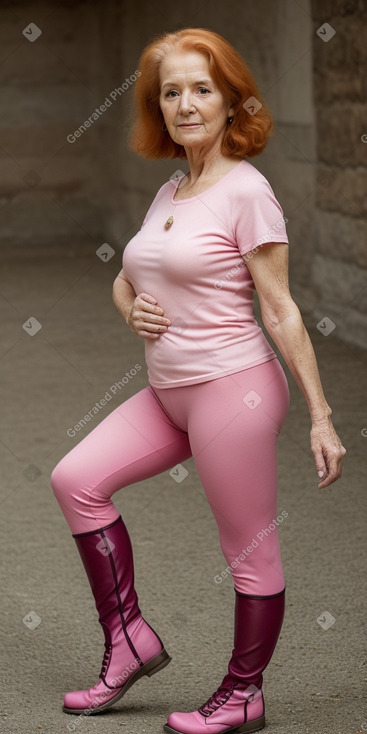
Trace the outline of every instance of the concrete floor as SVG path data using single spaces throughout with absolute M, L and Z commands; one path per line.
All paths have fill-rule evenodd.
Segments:
M 61 711 L 65 691 L 95 684 L 103 652 L 103 640 L 89 586 L 71 535 L 50 487 L 50 473 L 57 462 L 116 406 L 147 385 L 143 342 L 128 329 L 115 310 L 111 298 L 112 282 L 120 267 L 120 253 L 104 264 L 95 254 L 96 247 L 86 246 L 76 254 L 71 250 L 32 260 L 24 255 L 2 261 L 0 374 L 2 397 L 0 451 L 3 474 L 1 486 L 2 569 L 2 654 L 1 713 L 3 734 L 39 732 L 62 734 L 72 730 L 100 733 L 159 734 L 171 710 L 194 710 L 214 691 L 224 675 L 232 647 L 234 594 L 230 578 L 217 585 L 213 578 L 227 566 L 218 544 L 217 530 L 191 459 L 184 463 L 189 475 L 178 485 L 168 472 L 120 491 L 114 499 L 130 531 L 135 557 L 136 585 L 143 614 L 161 636 L 173 660 L 159 675 L 139 681 L 115 707 L 104 714 L 80 720 Z M 289 513 L 280 528 L 283 561 L 287 583 L 287 610 L 279 642 L 265 675 L 267 730 L 273 734 L 354 734 L 367 731 L 367 710 L 362 691 L 367 672 L 365 625 L 366 594 L 365 573 L 366 449 L 367 443 L 366 384 L 367 353 L 338 341 L 336 328 L 327 338 L 305 321 L 315 348 L 326 397 L 333 410 L 333 423 L 347 451 L 342 479 L 320 492 L 309 438 L 310 420 L 306 403 L 282 357 L 291 392 L 291 406 L 279 440 L 279 510 Z M 74 439 L 66 433 L 138 360 L 143 368 Z M 33 337 L 21 326 L 34 316 L 42 326 Z M 332 626 L 324 630 L 316 620 L 326 611 L 336 619 Z M 33 630 L 26 625 L 31 611 L 41 619 Z

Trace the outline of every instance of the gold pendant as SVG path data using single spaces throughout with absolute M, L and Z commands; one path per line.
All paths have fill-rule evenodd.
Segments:
M 170 216 L 167 220 L 165 224 L 165 229 L 168 230 L 172 225 L 174 220 L 173 216 Z

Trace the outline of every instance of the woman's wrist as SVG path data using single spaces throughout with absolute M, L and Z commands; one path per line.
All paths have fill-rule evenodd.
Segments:
M 327 405 L 322 409 L 317 409 L 310 411 L 311 418 L 312 424 L 318 424 L 328 422 L 332 414 L 332 409 Z
M 131 327 L 130 321 L 130 317 L 133 309 L 134 304 L 134 300 L 127 308 L 126 312 L 124 316 L 127 325 Z

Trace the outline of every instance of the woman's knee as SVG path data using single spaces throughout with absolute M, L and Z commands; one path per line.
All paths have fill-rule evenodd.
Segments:
M 70 465 L 70 462 L 67 455 L 60 460 L 51 473 L 50 482 L 54 494 L 57 499 L 65 497 L 65 495 L 70 493 L 75 487 L 75 481 L 74 474 Z
M 266 595 L 276 593 L 284 587 L 284 575 L 281 557 L 279 539 L 275 523 L 271 523 L 268 527 L 264 527 L 256 532 L 253 526 L 252 531 L 241 539 L 237 536 L 237 541 L 233 542 L 233 538 L 220 538 L 220 543 L 223 554 L 227 562 L 226 575 L 232 575 L 235 588 L 242 593 Z
M 239 592 L 246 594 L 257 594 L 266 596 L 277 593 L 283 589 L 285 585 L 285 579 L 280 555 L 278 558 L 269 562 L 266 558 L 262 558 L 260 562 L 255 562 L 246 564 L 246 561 L 235 568 L 230 568 L 234 586 Z

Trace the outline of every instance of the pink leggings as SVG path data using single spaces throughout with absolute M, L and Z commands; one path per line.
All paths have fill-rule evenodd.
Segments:
M 160 389 L 147 386 L 118 406 L 57 464 L 51 475 L 52 488 L 73 534 L 96 530 L 114 521 L 120 514 L 110 498 L 113 494 L 124 487 L 171 469 L 192 456 L 201 482 L 218 527 L 221 548 L 227 563 L 226 576 L 231 572 L 235 588 L 243 594 L 271 595 L 282 590 L 285 585 L 279 546 L 277 512 L 277 438 L 288 411 L 290 395 L 286 376 L 278 358 L 221 378 L 186 386 Z

